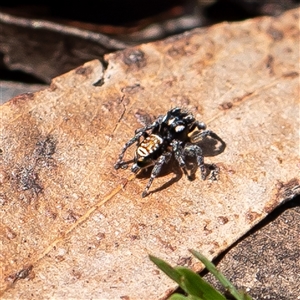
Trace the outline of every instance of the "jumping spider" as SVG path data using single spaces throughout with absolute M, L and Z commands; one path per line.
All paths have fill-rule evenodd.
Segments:
M 192 114 L 177 107 L 168 111 L 166 115 L 160 116 L 151 124 L 136 130 L 135 136 L 126 143 L 123 148 L 115 165 L 115 169 L 124 168 L 128 166 L 123 162 L 123 157 L 127 149 L 137 141 L 137 147 L 131 171 L 135 173 L 150 166 L 154 166 L 152 170 L 151 176 L 142 194 L 142 198 L 146 196 L 153 181 L 159 174 L 164 164 L 168 163 L 173 153 L 181 168 L 187 177 L 191 179 L 192 175 L 188 173 L 185 158 L 187 156 L 196 157 L 197 164 L 200 169 L 203 181 L 206 177 L 206 169 L 204 164 L 204 160 L 201 147 L 196 143 L 208 136 L 221 142 L 224 147 L 225 145 L 221 138 L 211 131 L 206 129 L 206 125 L 202 122 L 196 121 Z M 139 140 L 143 137 L 142 141 Z

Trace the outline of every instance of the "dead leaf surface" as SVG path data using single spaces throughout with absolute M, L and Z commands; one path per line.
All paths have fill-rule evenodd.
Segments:
M 189 248 L 197 249 L 212 259 L 245 233 L 278 205 L 299 193 L 299 27 L 299 10 L 292 10 L 277 18 L 266 17 L 233 24 L 226 23 L 209 28 L 196 30 L 164 41 L 144 45 L 106 56 L 107 69 L 98 61 L 92 61 L 77 69 L 54 80 L 49 88 L 35 94 L 25 94 L 15 98 L 1 107 L 1 235 L 1 288 L 4 298 L 37 299 L 43 298 L 154 299 L 166 296 L 176 285 L 158 271 L 147 258 L 148 252 L 176 264 L 184 264 L 200 271 L 201 265 L 190 257 Z M 203 121 L 226 142 L 227 147 L 221 154 L 205 158 L 206 163 L 215 163 L 221 168 L 218 182 L 202 181 L 197 172 L 195 181 L 189 182 L 174 164 L 170 164 L 162 175 L 154 181 L 150 196 L 141 199 L 141 193 L 148 180 L 148 176 L 133 177 L 129 169 L 115 171 L 113 165 L 123 145 L 140 125 L 137 119 L 142 111 L 154 116 L 166 113 L 173 106 L 187 107 L 198 119 Z M 126 159 L 132 158 L 134 147 L 128 151 Z

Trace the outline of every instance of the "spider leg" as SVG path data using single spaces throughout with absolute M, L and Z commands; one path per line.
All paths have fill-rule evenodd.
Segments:
M 131 139 L 124 145 L 116 163 L 115 163 L 114 167 L 116 170 L 120 168 L 121 167 L 125 169 L 127 166 L 128 165 L 124 164 L 123 158 L 126 151 L 130 146 L 136 142 L 140 143 L 139 142 L 140 139 L 143 135 L 144 137 L 148 136 L 147 131 L 157 126 L 157 121 L 150 125 L 136 130 L 135 132 L 135 136 Z
M 180 167 L 183 171 L 186 176 L 190 179 L 191 179 L 189 174 L 188 173 L 185 161 L 184 160 L 184 150 L 182 146 L 180 141 L 176 140 L 173 140 L 171 144 L 172 146 L 175 158 L 178 162 Z
M 204 163 L 204 158 L 202 153 L 202 149 L 196 144 L 186 144 L 183 150 L 183 154 L 186 156 L 196 156 L 197 164 L 200 169 L 201 173 L 201 176 L 203 180 L 206 178 L 206 169 Z
M 124 145 L 120 154 L 117 161 L 114 166 L 115 169 L 119 169 L 120 167 L 125 168 L 128 166 L 125 164 L 124 164 L 123 158 L 126 151 L 130 146 L 136 142 L 139 142 L 140 137 L 145 133 L 145 131 L 141 131 L 138 133 Z
M 219 174 L 220 169 L 219 168 L 216 164 L 211 164 L 210 168 L 211 174 L 209 179 L 213 181 L 216 181 Z
M 142 196 L 143 198 L 147 196 L 149 188 L 151 187 L 153 181 L 159 174 L 161 170 L 163 165 L 166 163 L 168 163 L 172 155 L 171 153 L 167 152 L 166 152 L 162 154 L 155 163 L 155 164 L 152 170 L 150 178 L 142 194 Z

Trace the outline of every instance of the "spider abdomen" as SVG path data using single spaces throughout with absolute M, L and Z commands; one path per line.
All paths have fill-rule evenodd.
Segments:
M 152 134 L 146 138 L 141 142 L 136 151 L 136 154 L 141 157 L 147 157 L 156 151 L 160 148 L 162 143 L 163 143 L 163 139 L 158 135 L 154 134 Z
M 162 147 L 164 141 L 162 137 L 158 135 L 154 134 L 151 134 L 151 135 L 145 138 L 138 146 L 136 150 L 134 161 L 134 163 L 131 169 L 135 173 L 142 169 L 146 168 L 155 164 L 155 159 L 157 159 L 160 155 Z

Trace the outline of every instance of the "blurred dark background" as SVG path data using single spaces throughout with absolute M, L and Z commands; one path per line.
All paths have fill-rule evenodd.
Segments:
M 39 89 L 41 84 L 49 84 L 52 78 L 64 73 L 92 59 L 103 59 L 104 54 L 123 49 L 130 46 L 165 38 L 198 27 L 208 26 L 224 21 L 238 21 L 264 15 L 276 16 L 289 9 L 299 6 L 300 0 L 175 0 L 153 0 L 149 1 L 131 0 L 111 0 L 93 1 L 89 0 L 84 2 L 64 1 L 37 1 L 1 1 L 0 8 L 0 70 L 1 98 L 2 102 L 24 90 L 22 84 L 28 91 Z M 11 87 L 16 91 L 11 92 Z

